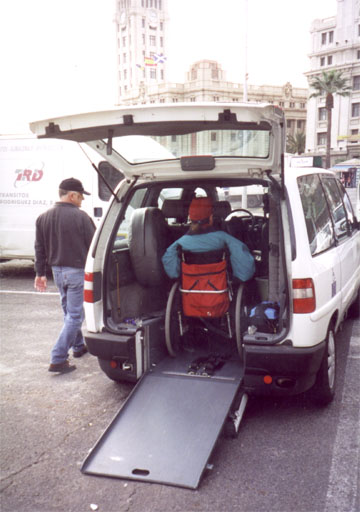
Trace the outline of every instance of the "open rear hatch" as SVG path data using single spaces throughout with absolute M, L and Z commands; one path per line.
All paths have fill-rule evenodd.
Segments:
M 267 171 L 280 174 L 284 135 L 284 114 L 277 106 L 251 103 L 237 104 L 205 103 L 186 103 L 173 105 L 150 105 L 127 107 L 109 111 L 89 113 L 57 118 L 31 123 L 30 128 L 40 138 L 58 138 L 87 143 L 128 178 L 143 176 L 167 178 L 173 178 L 181 172 L 192 171 L 192 177 L 201 176 L 202 171 L 220 172 L 223 177 L 255 176 L 260 177 Z M 193 160 L 185 161 L 188 157 L 205 156 L 210 157 L 205 168 L 195 168 Z M 221 168 L 217 166 L 217 160 L 221 161 Z

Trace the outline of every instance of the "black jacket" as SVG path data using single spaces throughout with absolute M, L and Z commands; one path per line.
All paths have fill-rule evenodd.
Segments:
M 77 268 L 84 268 L 89 247 L 95 230 L 95 226 L 92 220 L 87 213 L 81 210 L 76 206 L 70 203 L 64 202 L 57 202 L 53 207 L 39 216 L 36 222 L 35 257 L 35 270 L 37 276 L 44 276 L 46 272 L 46 263 L 50 266 L 65 266 Z

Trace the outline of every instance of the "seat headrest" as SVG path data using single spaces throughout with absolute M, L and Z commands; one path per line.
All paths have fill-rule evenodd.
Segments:
M 213 214 L 214 218 L 224 220 L 231 212 L 231 206 L 229 202 L 227 201 L 218 201 L 214 203 Z
M 187 220 L 188 214 L 187 208 L 182 199 L 165 199 L 162 206 L 161 210 L 163 214 L 166 219 L 175 218 L 179 222 L 184 222 Z

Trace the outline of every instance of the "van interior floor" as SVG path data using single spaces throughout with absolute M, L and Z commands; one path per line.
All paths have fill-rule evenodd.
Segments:
M 83 463 L 82 471 L 87 474 L 107 476 L 161 483 L 196 489 L 199 483 L 213 449 L 240 389 L 243 376 L 243 367 L 238 357 L 231 355 L 224 342 L 208 344 L 222 348 L 222 352 L 209 352 L 210 345 L 203 349 L 197 348 L 180 352 L 177 357 L 167 357 L 145 374 L 135 387 L 113 421 Z

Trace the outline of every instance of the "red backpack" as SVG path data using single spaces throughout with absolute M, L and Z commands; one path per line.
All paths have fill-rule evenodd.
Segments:
M 221 317 L 227 312 L 230 302 L 230 295 L 227 276 L 227 264 L 225 256 L 225 250 L 220 251 L 220 262 L 219 259 L 219 251 L 213 251 L 210 253 L 195 253 L 183 252 L 181 265 L 182 267 L 181 288 L 183 309 L 184 315 L 192 317 Z M 202 260 L 209 260 L 209 255 L 211 262 L 199 263 Z M 214 255 L 217 261 L 211 261 L 214 260 Z

